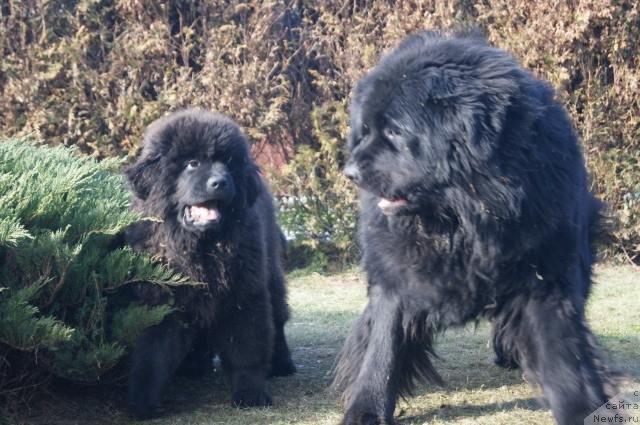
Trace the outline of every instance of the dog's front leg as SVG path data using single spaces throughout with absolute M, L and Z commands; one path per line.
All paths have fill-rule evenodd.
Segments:
M 398 379 L 398 354 L 401 348 L 402 334 L 400 301 L 396 296 L 384 293 L 382 288 L 375 286 L 371 288 L 369 304 L 364 313 L 364 317 L 359 320 L 356 326 L 368 326 L 365 343 L 359 348 L 363 350 L 359 371 L 356 377 L 352 377 L 352 382 L 345 391 L 345 403 L 346 411 L 342 421 L 342 425 L 360 425 L 389 424 L 393 423 L 393 413 L 395 408 Z M 355 359 L 344 359 L 340 361 L 360 361 Z M 359 331 L 355 328 L 351 333 Z
M 184 326 L 183 322 L 176 315 L 169 315 L 160 324 L 147 328 L 137 340 L 131 358 L 131 369 L 129 378 L 128 395 L 129 407 L 136 417 L 143 419 L 152 417 L 160 406 L 163 393 L 168 382 L 190 349 L 195 335 L 194 330 Z
M 267 294 L 243 294 L 241 298 L 234 300 L 234 304 L 223 325 L 222 336 L 222 364 L 232 386 L 232 403 L 239 407 L 267 406 L 271 404 L 272 400 L 266 388 L 266 381 L 272 353 L 274 332 L 270 306 Z

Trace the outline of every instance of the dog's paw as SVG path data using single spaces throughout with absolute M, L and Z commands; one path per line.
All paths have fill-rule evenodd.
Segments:
M 339 425 L 394 425 L 395 422 L 391 419 L 387 419 L 375 413 L 359 411 L 355 411 L 347 411 Z
M 133 387 L 138 389 L 134 391 L 130 391 L 128 402 L 128 408 L 131 415 L 138 420 L 146 420 L 154 418 L 158 416 L 162 413 L 162 408 L 160 396 L 157 392 L 150 392 L 147 388 Z
M 510 370 L 518 369 L 520 367 L 518 363 L 513 359 L 511 358 L 507 358 L 503 356 L 498 356 L 494 357 L 494 363 L 496 366 Z
M 273 358 L 271 366 L 268 377 L 280 377 L 287 376 L 295 374 L 297 370 L 293 362 L 290 357 L 283 359 Z
M 270 394 L 264 390 L 254 389 L 243 389 L 235 392 L 232 397 L 232 402 L 234 406 L 242 408 L 253 407 L 257 407 L 268 406 L 272 405 L 272 400 Z
M 153 419 L 159 416 L 164 412 L 163 408 L 159 406 L 141 405 L 130 405 L 129 410 L 131 414 L 135 419 L 140 421 Z

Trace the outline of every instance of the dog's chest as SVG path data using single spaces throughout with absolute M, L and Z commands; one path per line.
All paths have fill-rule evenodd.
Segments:
M 468 249 L 459 235 L 427 235 L 416 233 L 401 233 L 388 234 L 389 239 L 380 244 L 381 239 L 365 248 L 365 267 L 376 283 L 398 292 L 412 309 L 423 312 L 428 311 L 438 317 L 441 322 L 450 325 L 462 324 L 482 314 L 485 308 L 495 303 L 494 270 L 492 265 L 478 260 L 473 251 Z
M 173 268 L 194 280 L 205 283 L 209 286 L 209 290 L 215 294 L 224 293 L 226 289 L 230 288 L 234 277 L 232 272 L 234 259 L 232 252 L 227 250 L 223 247 L 217 247 L 214 245 L 205 250 L 197 251 L 168 252 L 165 258 L 166 263 Z

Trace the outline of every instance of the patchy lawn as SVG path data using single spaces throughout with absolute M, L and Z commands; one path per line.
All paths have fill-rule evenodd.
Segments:
M 335 396 L 327 391 L 329 372 L 350 324 L 366 303 L 364 282 L 356 272 L 338 275 L 290 277 L 290 299 L 293 315 L 287 329 L 294 359 L 300 371 L 294 376 L 270 381 L 275 406 L 265 409 L 239 410 L 229 406 L 229 390 L 218 372 L 194 381 L 179 377 L 169 388 L 165 412 L 161 419 L 145 422 L 151 424 L 337 424 L 340 415 Z M 476 327 L 472 325 L 463 329 L 451 330 L 438 339 L 437 352 L 442 358 L 435 364 L 447 383 L 444 388 L 421 388 L 415 397 L 399 403 L 396 412 L 399 424 L 501 424 L 508 423 L 553 424 L 551 414 L 536 401 L 535 396 L 522 379 L 520 371 L 507 371 L 492 365 L 492 352 L 487 346 L 489 327 L 485 322 Z M 627 266 L 604 266 L 599 269 L 589 307 L 589 322 L 609 353 L 614 363 L 634 378 L 640 381 L 640 272 Z M 134 423 L 123 409 L 123 389 L 100 390 L 96 393 L 84 388 L 81 393 L 73 392 L 34 401 L 30 410 L 9 421 L 22 424 L 119 424 Z

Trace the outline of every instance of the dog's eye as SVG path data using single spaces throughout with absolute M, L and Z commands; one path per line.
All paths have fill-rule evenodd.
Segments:
M 400 136 L 400 132 L 397 128 L 388 126 L 389 127 L 385 127 L 383 131 L 384 135 L 387 139 L 392 140 L 396 139 Z
M 200 165 L 200 162 L 197 160 L 189 160 L 187 164 L 187 168 L 192 170 L 196 168 Z
M 370 133 L 370 129 L 368 125 L 364 124 L 361 128 L 360 134 L 357 134 L 353 133 L 351 137 L 351 149 L 355 148 L 360 144 L 363 139 L 367 137 Z

